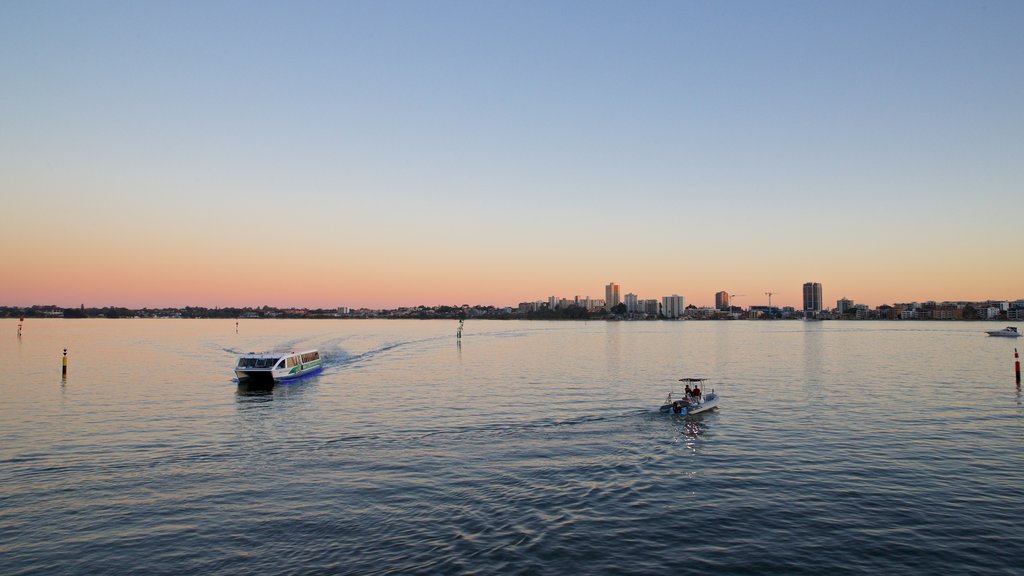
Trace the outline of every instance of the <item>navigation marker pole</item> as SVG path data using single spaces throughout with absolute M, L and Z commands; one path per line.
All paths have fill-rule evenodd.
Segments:
M 1021 371 L 1019 357 L 1017 350 L 1017 348 L 1014 348 L 1015 368 L 1015 372 L 1017 388 L 1020 389 L 1021 385 Z
M 20 317 L 19 320 L 18 326 L 17 335 L 19 338 L 22 336 L 22 325 L 24 321 L 24 317 Z
M 459 321 L 459 325 L 457 331 L 457 339 L 461 341 L 462 333 L 463 329 L 464 319 L 460 319 Z
M 68 363 L 67 352 L 67 348 L 63 348 L 62 371 L 62 379 L 66 379 Z

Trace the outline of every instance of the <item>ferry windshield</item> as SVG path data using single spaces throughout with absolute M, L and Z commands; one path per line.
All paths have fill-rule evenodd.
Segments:
M 238 368 L 270 368 L 276 364 L 279 358 L 240 358 L 238 364 Z

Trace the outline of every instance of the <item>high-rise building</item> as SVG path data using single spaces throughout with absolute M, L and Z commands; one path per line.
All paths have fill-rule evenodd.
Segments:
M 673 295 L 664 297 L 663 298 L 662 314 L 668 318 L 677 318 L 681 317 L 685 308 L 685 297 L 677 295 Z
M 803 310 L 806 312 L 820 312 L 822 309 L 822 285 L 819 283 L 806 282 L 803 286 Z
M 716 309 L 721 310 L 728 310 L 730 306 L 729 294 L 725 291 L 721 291 L 715 294 L 715 305 Z
M 615 283 L 609 283 L 606 287 L 606 295 L 605 302 L 606 306 L 609 310 L 622 302 L 621 299 L 619 285 Z
M 844 314 L 848 310 L 852 310 L 855 306 L 855 302 L 845 297 L 837 301 L 837 308 L 839 313 Z
M 641 311 L 640 310 L 639 300 L 637 294 L 630 293 L 625 295 L 624 302 L 627 308 L 627 312 L 633 313 Z

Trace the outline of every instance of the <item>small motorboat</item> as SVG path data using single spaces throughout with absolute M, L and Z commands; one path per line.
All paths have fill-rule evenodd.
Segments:
M 670 391 L 664 403 L 660 408 L 660 412 L 681 415 L 694 415 L 717 408 L 719 401 L 719 396 L 713 389 L 708 392 L 702 390 L 707 379 L 703 378 L 683 378 L 678 381 L 685 383 L 685 389 L 679 396 L 674 398 L 674 390 Z
M 1020 337 L 1021 335 L 1016 326 L 1008 326 L 1001 330 L 987 331 L 988 336 L 1007 337 Z

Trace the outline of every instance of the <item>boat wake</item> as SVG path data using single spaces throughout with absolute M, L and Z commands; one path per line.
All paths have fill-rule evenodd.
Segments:
M 401 348 L 415 344 L 420 341 L 407 341 L 386 344 L 358 354 L 352 354 L 340 348 L 330 353 L 329 360 L 325 366 L 329 368 L 342 368 L 360 364 L 366 363 L 380 356 Z
M 336 444 L 386 442 L 414 442 L 442 440 L 446 438 L 471 438 L 475 440 L 486 438 L 511 437 L 572 427 L 632 418 L 647 414 L 647 409 L 636 409 L 625 412 L 601 415 L 589 415 L 566 419 L 545 419 L 530 421 L 513 421 L 495 422 L 487 424 L 457 426 L 432 430 L 414 430 L 386 432 L 371 434 L 360 433 L 340 436 L 323 441 L 322 448 L 327 448 Z

